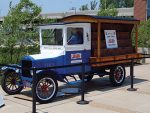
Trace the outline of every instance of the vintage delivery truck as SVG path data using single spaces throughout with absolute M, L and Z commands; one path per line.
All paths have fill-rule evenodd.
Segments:
M 85 81 L 87 82 L 91 80 L 95 74 L 101 77 L 105 75 L 109 75 L 110 81 L 113 86 L 120 86 L 124 82 L 126 73 L 125 68 L 126 64 L 130 62 L 129 58 L 139 58 L 141 54 L 137 53 L 138 41 L 138 27 L 139 21 L 134 19 L 130 19 L 119 17 L 104 17 L 100 16 L 78 15 L 73 15 L 63 18 L 59 23 L 55 23 L 47 25 L 43 25 L 39 26 L 40 46 L 40 54 L 24 56 L 22 59 L 20 64 L 23 69 L 21 70 L 13 68 L 3 67 L 3 72 L 2 87 L 5 92 L 11 95 L 21 92 L 24 87 L 32 87 L 33 71 L 24 69 L 33 67 L 38 68 L 50 67 L 59 66 L 70 65 L 80 63 L 84 63 L 103 62 L 103 63 L 87 65 L 85 67 Z M 69 83 L 68 76 L 75 78 L 77 74 L 81 79 L 81 66 L 76 66 L 74 67 L 67 67 L 55 69 L 43 70 L 38 70 L 36 73 L 37 78 L 36 85 L 36 97 L 37 101 L 41 103 L 45 103 L 49 102 L 56 96 L 58 88 L 58 81 Z M 131 34 L 133 31 L 135 34 L 135 46 L 133 46 L 132 41 Z M 111 62 L 104 62 L 106 61 L 113 61 Z

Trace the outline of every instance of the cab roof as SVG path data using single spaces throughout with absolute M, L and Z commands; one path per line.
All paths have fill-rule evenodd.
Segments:
M 62 22 L 87 22 L 94 23 L 92 22 L 96 23 L 100 23 L 98 22 L 103 23 L 115 23 L 130 24 L 138 24 L 141 22 L 139 20 L 132 18 L 119 17 L 105 16 L 100 16 L 86 15 L 71 15 L 73 16 L 69 16 L 64 18 L 59 21 Z

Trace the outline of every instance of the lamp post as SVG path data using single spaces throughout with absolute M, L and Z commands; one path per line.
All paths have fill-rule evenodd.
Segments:
M 76 11 L 76 7 L 73 7 L 70 9 L 75 11 L 75 16 L 77 12 Z

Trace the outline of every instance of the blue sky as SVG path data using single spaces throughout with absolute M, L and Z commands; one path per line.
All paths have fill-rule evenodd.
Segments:
M 70 10 L 72 6 L 73 7 L 76 7 L 76 9 L 79 9 L 80 6 L 84 4 L 88 4 L 87 3 L 89 4 L 91 0 L 33 0 L 31 1 L 37 4 L 37 5 L 42 7 L 42 13 L 46 13 L 59 12 L 65 12 Z M 4 16 L 8 13 L 9 5 L 10 1 L 12 1 L 13 5 L 14 5 L 20 1 L 21 0 L 0 0 L 0 16 Z M 100 0 L 96 0 L 98 1 Z

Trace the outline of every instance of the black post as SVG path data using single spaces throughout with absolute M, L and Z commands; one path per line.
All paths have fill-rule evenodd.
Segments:
M 131 83 L 131 87 L 126 90 L 131 91 L 136 91 L 137 89 L 133 87 L 134 83 L 133 79 L 134 81 L 134 59 L 131 60 L 130 69 L 130 73 Z
M 76 102 L 78 103 L 76 104 L 79 104 L 84 105 L 89 103 L 89 101 L 87 101 L 84 99 L 85 93 L 85 83 L 84 79 L 85 71 L 85 65 L 83 63 L 81 67 L 82 71 L 82 77 L 81 90 L 81 100 Z
M 32 107 L 32 113 L 36 113 L 36 69 L 34 67 L 33 72 L 33 77 L 32 90 L 32 96 L 33 100 Z

